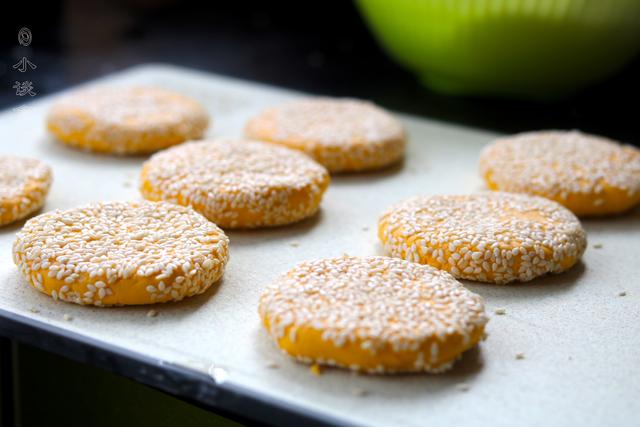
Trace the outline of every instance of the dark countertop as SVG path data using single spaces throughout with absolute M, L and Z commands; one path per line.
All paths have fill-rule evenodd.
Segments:
M 635 61 L 615 77 L 562 102 L 544 103 L 502 100 L 456 98 L 440 95 L 423 88 L 411 74 L 394 64 L 379 48 L 352 3 L 344 1 L 263 3 L 243 1 L 221 4 L 166 0 L 154 1 L 145 0 L 105 2 L 71 1 L 37 5 L 34 13 L 27 13 L 20 3 L 11 3 L 1 19 L 0 107 L 16 106 L 24 100 L 16 96 L 11 84 L 24 76 L 10 68 L 25 54 L 39 67 L 28 74 L 38 94 L 46 94 L 121 69 L 148 62 L 164 62 L 318 94 L 349 96 L 371 99 L 391 109 L 492 130 L 510 132 L 546 128 L 578 129 L 640 144 L 640 122 L 633 104 L 640 96 L 640 60 Z M 33 31 L 33 42 L 30 48 L 19 48 L 15 35 L 23 25 Z

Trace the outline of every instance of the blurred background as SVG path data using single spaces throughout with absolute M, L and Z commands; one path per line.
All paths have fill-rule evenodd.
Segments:
M 31 3 L 12 1 L 3 5 L 0 29 L 0 108 L 22 104 L 25 98 L 16 96 L 14 82 L 29 77 L 38 96 L 49 94 L 68 86 L 135 65 L 152 62 L 169 63 L 313 93 L 371 99 L 391 109 L 437 119 L 504 132 L 512 132 L 544 128 L 579 129 L 639 144 L 640 123 L 635 106 L 640 94 L 640 61 L 632 56 L 640 30 L 637 0 L 583 1 L 538 1 L 546 6 L 539 20 L 552 22 L 545 27 L 535 20 L 503 20 L 506 15 L 518 17 L 518 11 L 484 11 L 466 10 L 462 16 L 440 9 L 417 11 L 410 8 L 420 3 L 453 4 L 445 1 L 387 0 L 282 2 L 212 2 L 165 0 L 93 1 L 72 0 Z M 408 69 L 417 56 L 417 68 L 443 65 L 442 73 L 462 72 L 461 78 L 489 77 L 459 88 L 432 78 L 430 89 L 421 83 L 430 72 Z M 550 95 L 533 85 L 527 86 L 527 74 L 537 74 L 548 82 L 557 77 L 567 84 Z M 507 87 L 506 93 L 498 86 L 509 77 L 525 79 L 523 88 L 534 87 L 534 94 Z M 20 46 L 16 35 L 23 26 L 32 30 L 32 42 L 28 47 Z M 22 74 L 11 67 L 26 56 L 37 68 Z M 539 51 L 554 44 L 563 48 L 550 53 Z M 450 34 L 457 26 L 463 30 L 455 41 Z M 573 63 L 574 69 L 562 74 L 562 66 Z M 598 6 L 592 10 L 580 10 L 588 3 Z M 509 54 L 518 56 L 517 60 L 504 61 Z M 557 5 L 558 11 L 547 10 L 549 5 Z M 515 0 L 511 4 L 536 4 Z M 418 64 L 424 57 L 432 63 Z M 475 3 L 459 0 L 460 5 Z M 509 43 L 509 50 L 499 51 Z

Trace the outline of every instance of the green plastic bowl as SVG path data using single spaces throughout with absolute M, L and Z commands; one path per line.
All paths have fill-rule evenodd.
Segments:
M 454 94 L 477 95 L 492 95 L 529 98 L 555 98 L 568 95 L 617 71 L 635 55 L 640 46 L 640 0 L 356 0 L 361 12 L 383 46 L 397 61 L 417 74 L 426 85 L 438 91 Z

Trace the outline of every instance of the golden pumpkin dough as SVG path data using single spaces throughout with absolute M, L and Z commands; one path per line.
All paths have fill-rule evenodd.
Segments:
M 209 122 L 208 114 L 202 106 L 195 101 L 178 93 L 160 88 L 140 86 L 126 87 L 106 86 L 80 90 L 62 98 L 51 107 L 47 119 L 47 128 L 60 142 L 82 150 L 103 153 L 111 153 L 119 155 L 149 153 L 189 140 L 202 138 Z
M 320 97 L 307 99 L 269 108 L 252 118 L 246 125 L 245 133 L 248 138 L 265 141 L 286 146 L 306 153 L 328 169 L 331 173 L 364 171 L 383 168 L 398 161 L 404 156 L 406 144 L 406 136 L 401 124 L 391 114 L 369 102 L 352 99 L 340 99 Z
M 305 363 L 316 363 L 372 373 L 423 372 L 441 372 L 450 368 L 463 352 L 477 344 L 483 338 L 486 319 L 482 298 L 466 289 L 449 274 L 431 267 L 387 257 L 344 257 L 318 260 L 300 264 L 276 280 L 262 295 L 259 306 L 259 313 L 270 336 L 283 352 Z
M 149 304 L 178 300 L 204 292 L 222 276 L 228 257 L 228 239 L 218 227 L 190 208 L 167 203 L 142 201 L 97 203 L 79 208 L 52 211 L 30 219 L 18 234 L 13 246 L 13 258 L 23 276 L 33 287 L 57 300 L 100 306 Z
M 389 208 L 381 217 L 378 224 L 378 236 L 384 248 L 390 255 L 423 264 L 427 264 L 449 272 L 456 278 L 501 284 L 517 281 L 525 282 L 548 273 L 559 273 L 567 270 L 576 264 L 586 249 L 586 233 L 577 218 L 570 211 L 553 201 L 539 197 L 512 193 L 495 192 L 485 194 L 420 196 L 403 201 Z
M 499 139 L 485 148 L 480 156 L 480 172 L 488 188 L 492 190 L 532 194 L 548 198 L 561 204 L 579 216 L 596 216 L 620 213 L 626 211 L 640 203 L 640 150 L 631 146 L 625 146 L 608 139 L 573 131 L 543 131 L 524 133 Z
M 38 160 L 5 155 L 0 155 L 0 227 L 23 218 L 41 208 L 44 204 L 52 182 L 52 173 L 50 167 Z
M 328 172 L 320 165 L 303 154 L 296 151 L 262 142 L 231 139 L 219 139 L 188 143 L 158 153 L 145 163 L 141 175 L 141 193 L 147 200 L 163 200 L 182 205 L 190 206 L 223 228 L 252 228 L 282 225 L 299 221 L 316 213 L 330 180 Z

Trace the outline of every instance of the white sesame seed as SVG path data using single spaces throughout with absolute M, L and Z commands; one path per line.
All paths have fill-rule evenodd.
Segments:
M 506 309 L 504 308 L 498 308 L 494 310 L 495 314 L 500 315 L 505 315 L 506 313 Z
M 367 390 L 359 388 L 355 388 L 351 389 L 351 394 L 357 397 L 363 397 L 367 395 L 369 395 L 368 394 Z
M 456 387 L 459 391 L 466 392 L 470 390 L 470 385 L 466 383 L 458 383 L 456 386 Z

